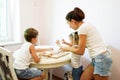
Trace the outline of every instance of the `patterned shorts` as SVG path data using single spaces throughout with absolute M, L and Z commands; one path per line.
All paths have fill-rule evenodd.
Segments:
M 27 68 L 29 69 L 18 70 L 20 69 L 15 69 L 15 73 L 16 72 L 18 78 L 26 79 L 30 79 L 36 77 L 40 77 L 41 74 L 42 76 L 42 71 L 34 68 Z
M 99 74 L 101 76 L 108 76 L 112 73 L 110 73 L 112 64 L 112 60 L 110 56 L 110 54 L 107 50 L 105 53 L 99 55 L 92 59 L 92 64 L 94 67 L 94 74 Z

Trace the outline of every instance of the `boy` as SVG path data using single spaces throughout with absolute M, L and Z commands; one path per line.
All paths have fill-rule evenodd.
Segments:
M 13 54 L 14 62 L 13 64 L 17 75 L 19 77 L 17 78 L 23 79 L 38 80 L 43 80 L 45 77 L 44 71 L 43 73 L 42 71 L 37 69 L 33 69 L 29 68 L 30 63 L 32 59 L 37 63 L 41 62 L 40 61 L 40 59 L 37 55 L 36 52 L 41 51 L 46 51 L 51 49 L 37 49 L 36 51 L 35 47 L 36 46 L 34 46 L 38 39 L 37 37 L 38 35 L 38 31 L 33 28 L 30 28 L 26 29 L 24 33 L 24 37 L 26 41 L 19 50 L 18 50 Z

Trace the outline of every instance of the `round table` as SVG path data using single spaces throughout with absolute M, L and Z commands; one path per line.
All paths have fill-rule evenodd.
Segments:
M 30 67 L 35 68 L 44 69 L 47 75 L 46 76 L 46 80 L 48 80 L 48 69 L 50 69 L 62 66 L 68 64 L 70 64 L 71 57 L 71 53 L 68 54 L 58 58 L 54 58 L 42 56 L 41 59 L 41 61 L 39 63 L 31 62 Z M 50 71 L 50 80 L 52 80 L 52 71 Z

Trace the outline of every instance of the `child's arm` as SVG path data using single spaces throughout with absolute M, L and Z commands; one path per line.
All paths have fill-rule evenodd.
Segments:
M 70 43 L 66 42 L 63 38 L 62 41 L 62 43 L 67 45 L 71 47 L 73 46 L 72 43 Z
M 61 45 L 59 39 L 58 41 L 57 39 L 56 43 L 60 48 Z
M 37 64 L 40 60 L 41 59 L 37 56 L 35 47 L 33 46 L 35 45 L 31 45 L 29 49 L 30 53 L 31 53 L 32 57 Z
M 52 48 L 41 48 L 43 49 L 38 48 L 37 47 L 36 52 L 41 52 L 48 51 L 52 51 L 54 49 Z

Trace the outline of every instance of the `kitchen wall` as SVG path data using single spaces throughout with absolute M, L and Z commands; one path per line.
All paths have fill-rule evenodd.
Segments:
M 120 30 L 119 32 L 120 28 L 120 8 L 119 10 L 120 5 L 120 1 L 118 0 L 20 0 L 20 18 L 21 34 L 22 42 L 24 41 L 23 36 L 22 38 L 23 32 L 27 27 L 35 27 L 40 33 L 40 44 L 43 45 L 54 45 L 56 39 L 58 39 L 65 38 L 71 30 L 67 24 L 66 23 L 65 19 L 65 15 L 76 6 L 82 8 L 86 15 L 86 17 L 85 21 L 91 22 L 91 23 L 95 25 L 101 34 L 104 40 L 110 49 L 112 53 L 113 64 L 112 71 L 112 75 L 110 76 L 110 80 L 120 80 L 120 75 L 119 77 L 120 71 L 119 65 L 120 57 L 119 59 L 120 53 Z M 14 51 L 21 46 L 21 44 L 17 44 L 19 45 L 6 46 L 4 46 L 12 51 Z M 70 68 L 67 66 L 68 67 L 63 67 L 66 69 Z M 62 77 L 61 74 L 57 73 L 59 74 L 58 76 Z M 85 58 L 88 58 L 86 55 Z M 61 68 L 61 69 L 65 70 L 62 68 Z M 62 71 L 61 72 L 62 74 Z

